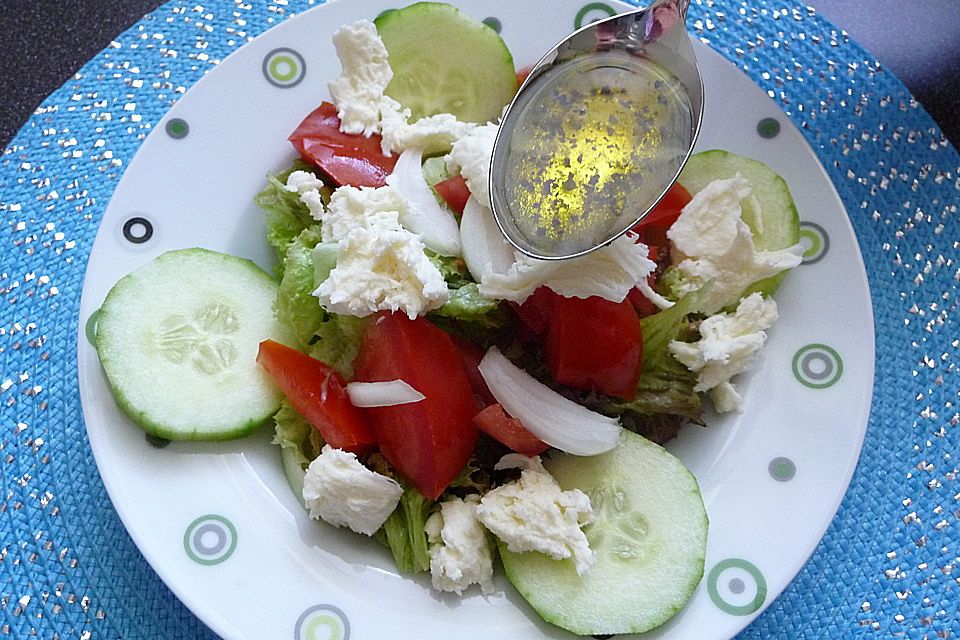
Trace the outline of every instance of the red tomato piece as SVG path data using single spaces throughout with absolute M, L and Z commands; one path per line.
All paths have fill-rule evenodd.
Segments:
M 560 384 L 588 390 L 596 390 L 607 395 L 630 399 L 634 398 L 642 365 L 643 343 L 639 319 L 631 303 L 627 300 L 616 303 L 594 296 L 586 299 L 559 297 L 554 303 L 553 316 L 546 342 L 547 361 L 554 380 Z
M 516 72 L 518 87 L 522 85 L 532 71 L 535 65 L 529 65 L 522 68 Z
M 628 293 L 628 299 L 634 307 L 640 319 L 655 314 L 661 310 L 638 289 L 634 288 Z M 652 261 L 657 262 L 662 258 L 668 258 L 669 254 L 660 247 L 655 245 L 648 247 L 648 256 Z M 660 272 L 658 267 L 658 271 L 647 276 L 647 282 L 651 289 L 655 288 L 657 276 L 656 274 Z
M 344 379 L 331 367 L 297 350 L 271 340 L 267 340 L 260 343 L 257 361 L 271 377 L 293 406 L 323 437 L 330 446 L 352 452 L 358 455 L 365 455 L 375 449 L 376 441 L 373 429 L 363 412 L 352 404 L 346 392 Z
M 563 298 L 547 287 L 541 286 L 521 304 L 512 306 L 523 321 L 538 337 L 546 333 L 550 326 L 553 317 L 556 301 Z
M 496 403 L 488 406 L 477 414 L 473 420 L 475 425 L 482 431 L 514 451 L 529 457 L 538 455 L 550 448 L 526 428 L 521 421 L 507 414 L 500 404 Z
M 314 165 L 338 186 L 345 185 L 379 187 L 384 185 L 386 177 L 392 172 L 397 159 L 395 155 L 384 155 L 381 150 L 381 136 L 375 134 L 368 137 L 356 134 L 347 134 L 340 131 L 340 120 L 337 115 L 337 108 L 329 102 L 324 102 L 308 115 L 289 138 L 303 160 Z
M 459 174 L 442 181 L 434 185 L 434 189 L 449 206 L 453 211 L 462 216 L 467 201 L 471 195 L 465 179 Z
M 634 288 L 629 292 L 627 297 L 629 301 L 633 306 L 637 314 L 638 318 L 643 318 L 657 313 L 660 309 L 651 301 L 638 289 Z M 652 280 L 652 276 L 647 279 Z
M 465 339 L 458 336 L 451 336 L 465 370 L 475 397 L 477 401 L 477 407 L 481 409 L 497 402 L 490 391 L 485 380 L 479 370 L 479 365 L 484 355 L 483 350 Z
M 649 246 L 667 247 L 669 242 L 666 236 L 666 232 L 678 218 L 683 208 L 692 198 L 689 192 L 679 183 L 674 183 L 665 195 L 652 211 L 632 228 L 637 233 L 640 241 Z
M 422 318 L 411 320 L 402 313 L 381 315 L 365 329 L 354 367 L 357 380 L 369 382 L 402 379 L 424 395 L 425 399 L 417 403 L 366 409 L 382 452 L 389 462 L 427 498 L 436 500 L 470 460 L 476 444 L 477 430 L 472 421 L 477 405 L 461 358 L 449 335 Z

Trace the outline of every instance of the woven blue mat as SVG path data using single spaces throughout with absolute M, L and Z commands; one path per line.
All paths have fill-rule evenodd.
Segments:
M 691 8 L 690 27 L 705 41 L 751 76 L 800 128 L 830 174 L 851 216 L 867 267 L 876 318 L 877 368 L 873 409 L 861 460 L 840 510 L 813 557 L 779 599 L 742 634 L 741 638 L 949 638 L 960 632 L 956 603 L 960 602 L 960 487 L 956 481 L 960 451 L 957 298 L 960 287 L 960 158 L 902 84 L 842 32 L 793 0 L 745 2 L 701 0 Z M 209 0 L 203 3 L 169 2 L 128 30 L 43 103 L 0 158 L 0 261 L 0 461 L 3 495 L 0 504 L 0 638 L 205 638 L 214 636 L 172 596 L 139 554 L 115 514 L 97 472 L 83 426 L 76 377 L 77 312 L 87 258 L 103 212 L 120 175 L 151 128 L 186 88 L 249 38 L 316 3 L 312 0 L 239 3 L 231 0 Z

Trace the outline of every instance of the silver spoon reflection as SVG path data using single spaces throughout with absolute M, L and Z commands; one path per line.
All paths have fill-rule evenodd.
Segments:
M 510 243 L 522 252 L 539 259 L 563 259 L 585 254 L 612 241 L 636 224 L 657 204 L 678 176 L 693 147 L 700 126 L 703 103 L 702 82 L 684 22 L 689 0 L 660 0 L 649 7 L 598 21 L 577 31 L 556 46 L 537 63 L 504 114 L 491 161 L 490 182 L 491 206 L 498 225 Z

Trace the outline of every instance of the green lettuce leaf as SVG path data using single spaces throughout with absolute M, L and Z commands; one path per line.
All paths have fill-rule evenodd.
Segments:
M 274 314 L 278 321 L 289 329 L 298 342 L 300 348 L 306 347 L 324 321 L 324 312 L 313 292 L 318 287 L 313 250 L 320 241 L 320 226 L 315 224 L 301 231 L 287 246 L 282 263 L 282 274 L 273 307 Z
M 348 380 L 353 380 L 353 362 L 359 350 L 360 342 L 366 321 L 361 318 L 332 314 L 322 310 L 323 320 L 316 330 L 313 340 L 307 350 L 308 354 L 334 368 Z
M 498 308 L 498 301 L 487 298 L 480 294 L 478 284 L 470 283 L 452 291 L 448 301 L 433 313 L 440 316 L 485 324 L 493 323 L 499 326 L 500 321 L 491 314 Z
M 287 400 L 283 400 L 280 408 L 274 417 L 275 423 L 275 434 L 272 442 L 284 449 L 291 450 L 301 466 L 305 466 L 319 455 L 324 443 L 322 436 L 291 406 Z
M 696 374 L 690 371 L 670 354 L 668 345 L 672 340 L 682 339 L 689 326 L 687 316 L 696 309 L 698 295 L 691 293 L 682 298 L 669 308 L 642 319 L 641 324 L 644 343 L 644 359 L 636 397 L 629 401 L 610 399 L 603 408 L 606 413 L 613 413 L 625 419 L 625 426 L 644 422 L 648 416 L 667 414 L 695 421 L 700 420 L 701 404 L 699 396 L 693 389 L 697 380 Z
M 430 261 L 437 267 L 450 289 L 458 289 L 468 284 L 475 284 L 475 282 L 467 269 L 466 264 L 462 258 L 457 257 L 441 256 L 428 249 L 424 251 Z
M 268 177 L 268 185 L 254 197 L 255 204 L 267 212 L 267 237 L 269 244 L 276 249 L 281 267 L 283 262 L 288 246 L 302 231 L 316 222 L 311 216 L 306 205 L 301 202 L 298 193 L 287 191 L 285 187 L 287 178 L 293 171 L 300 170 L 316 173 L 315 169 L 298 159 L 288 170 Z
M 425 159 L 422 166 L 422 172 L 425 180 L 428 185 L 432 186 L 450 177 L 451 177 L 446 162 L 442 156 L 436 156 Z
M 406 486 L 397 507 L 381 527 L 382 534 L 381 541 L 385 541 L 391 552 L 400 571 L 409 573 L 429 571 L 430 565 L 429 549 L 425 527 L 426 521 L 436 503 L 425 498 L 414 487 Z

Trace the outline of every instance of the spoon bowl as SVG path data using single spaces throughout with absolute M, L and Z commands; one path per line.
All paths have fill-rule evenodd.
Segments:
M 689 0 L 659 0 L 648 7 L 592 23 L 576 31 L 549 51 L 536 65 L 505 112 L 491 158 L 490 187 L 492 212 L 503 234 L 516 249 L 535 258 L 553 260 L 580 256 L 607 244 L 630 229 L 653 209 L 678 177 L 694 145 L 700 127 L 703 105 L 703 88 L 693 49 L 684 25 Z

